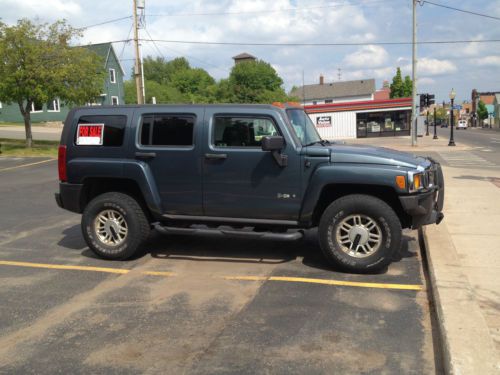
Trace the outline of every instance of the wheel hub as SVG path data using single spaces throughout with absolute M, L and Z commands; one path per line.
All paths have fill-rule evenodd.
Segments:
M 115 210 L 109 210 L 109 209 L 101 212 L 97 215 L 94 224 L 94 229 L 98 239 L 103 243 L 109 246 L 117 246 L 123 243 L 128 233 L 128 226 L 122 214 Z
M 359 215 L 350 215 L 344 218 L 337 226 L 335 234 L 335 239 L 343 251 L 350 256 L 357 258 L 363 258 L 374 254 L 380 247 L 382 243 L 382 231 L 376 221 L 367 215 L 357 214 Z
M 365 227 L 360 225 L 356 225 L 349 230 L 349 239 L 353 242 L 357 240 L 359 245 L 365 245 L 369 237 L 369 232 Z

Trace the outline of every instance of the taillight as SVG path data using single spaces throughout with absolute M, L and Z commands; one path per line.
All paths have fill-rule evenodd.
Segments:
M 66 156 L 66 152 L 67 148 L 66 145 L 60 145 L 58 149 L 58 164 L 59 180 L 62 182 L 66 182 L 67 180 Z

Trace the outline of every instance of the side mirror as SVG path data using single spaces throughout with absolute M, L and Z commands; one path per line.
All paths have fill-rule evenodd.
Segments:
M 277 163 L 280 167 L 287 167 L 287 155 L 283 154 L 280 152 L 284 147 L 284 138 L 281 136 L 265 136 L 261 138 L 262 150 L 265 151 L 271 151 L 274 158 Z
M 265 151 L 278 151 L 283 149 L 284 147 L 284 138 L 281 136 L 263 136 L 261 140 L 262 150 Z

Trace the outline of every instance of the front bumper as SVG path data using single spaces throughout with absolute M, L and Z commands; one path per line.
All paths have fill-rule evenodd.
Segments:
M 81 196 L 83 188 L 83 184 L 73 184 L 62 182 L 59 185 L 59 193 L 55 193 L 55 199 L 59 207 L 77 213 L 81 213 Z
M 416 229 L 424 225 L 433 224 L 438 224 L 443 220 L 444 216 L 442 212 L 444 203 L 444 178 L 440 164 L 434 161 L 433 160 L 434 178 L 434 186 L 430 187 L 427 191 L 412 195 L 398 197 L 404 210 L 411 218 L 411 228 Z

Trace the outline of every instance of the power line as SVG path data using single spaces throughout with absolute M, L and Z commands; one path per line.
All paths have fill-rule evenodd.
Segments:
M 300 7 L 280 9 L 272 10 L 270 9 L 258 11 L 250 11 L 228 12 L 217 12 L 195 13 L 162 14 L 148 14 L 147 17 L 180 17 L 203 16 L 212 16 L 235 15 L 240 15 L 268 13 L 276 13 L 296 11 L 304 11 L 318 9 L 338 8 L 339 7 L 362 5 L 367 5 L 380 3 L 398 1 L 396 0 L 374 0 L 372 1 L 346 2 L 346 3 L 327 5 L 323 5 L 304 7 Z
M 128 16 L 124 17 L 113 19 L 90 25 L 78 28 L 76 29 L 79 30 L 85 30 L 90 28 L 99 26 L 103 25 L 120 21 L 127 19 L 131 19 L 133 17 L 131 16 Z
M 491 16 L 489 15 L 471 11 L 457 8 L 442 4 L 431 2 L 432 1 L 423 0 L 423 3 L 427 3 L 435 6 L 444 8 L 464 13 L 492 19 L 499 20 L 500 20 L 500 17 Z
M 347 43 L 274 43 L 252 42 L 227 42 L 193 41 L 170 40 L 158 39 L 150 40 L 152 41 L 162 43 L 190 44 L 203 45 L 221 45 L 244 46 L 282 46 L 305 47 L 330 46 L 356 46 L 379 45 L 411 45 L 413 42 L 369 42 Z M 489 43 L 500 42 L 500 39 L 487 39 L 483 40 L 453 40 L 431 41 L 420 41 L 416 44 L 452 44 L 475 43 Z
M 199 59 L 193 56 L 188 55 L 184 53 L 180 53 L 179 51 L 172 50 L 174 49 L 166 48 L 180 55 L 184 55 L 194 60 L 196 60 L 206 65 L 208 65 L 225 72 L 228 72 L 228 70 L 215 65 L 207 61 Z M 145 27 L 144 29 L 149 37 L 149 41 L 151 41 L 160 55 L 163 56 L 163 54 L 160 50 L 156 42 L 151 36 L 147 29 Z

